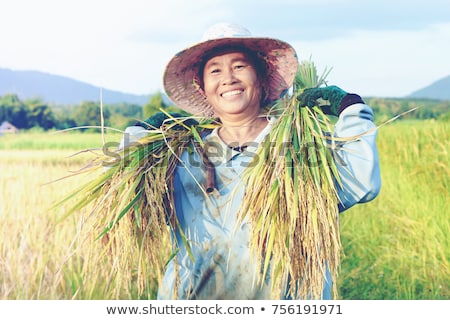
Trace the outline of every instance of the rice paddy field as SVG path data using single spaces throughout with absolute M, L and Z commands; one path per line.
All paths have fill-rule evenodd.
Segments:
M 450 195 L 450 127 L 448 122 L 400 120 L 380 128 L 378 139 L 383 185 L 377 200 L 353 207 L 341 215 L 341 236 L 344 252 L 338 283 L 339 299 L 433 300 L 450 298 L 450 215 L 448 210 Z M 90 211 L 83 209 L 65 219 L 60 219 L 68 209 L 69 203 L 52 210 L 53 205 L 93 176 L 79 175 L 59 180 L 83 167 L 97 150 L 78 153 L 83 150 L 101 147 L 103 143 L 101 134 L 74 132 L 56 133 L 26 132 L 21 134 L 0 136 L 0 299 L 153 299 L 155 292 L 151 290 L 143 296 L 138 294 L 134 269 L 127 274 L 116 274 L 113 266 L 97 259 L 102 253 L 101 241 L 96 241 L 89 231 Z M 106 142 L 116 142 L 121 139 L 117 133 L 105 136 Z

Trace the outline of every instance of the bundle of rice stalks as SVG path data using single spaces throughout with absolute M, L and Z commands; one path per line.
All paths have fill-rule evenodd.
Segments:
M 281 100 L 275 108 L 277 112 L 281 112 L 274 128 L 263 143 L 255 159 L 258 160 L 246 172 L 246 193 L 240 213 L 241 220 L 248 219 L 252 224 L 251 248 L 254 252 L 258 263 L 262 266 L 261 283 L 269 272 L 272 280 L 272 299 L 277 299 L 285 294 L 287 284 L 290 297 L 297 299 L 321 299 L 327 267 L 330 271 L 333 279 L 336 279 L 340 258 L 341 245 L 339 236 L 338 203 L 336 184 L 338 174 L 329 146 L 331 137 L 324 134 L 332 131 L 332 123 L 319 107 L 309 108 L 301 106 L 295 97 L 306 88 L 317 87 L 323 84 L 326 74 L 318 78 L 314 62 L 305 61 L 300 64 L 294 85 L 292 96 Z
M 114 152 L 109 151 L 95 158 L 84 168 L 76 173 L 96 175 L 94 179 L 72 192 L 55 206 L 76 199 L 75 203 L 62 219 L 83 208 L 89 207 L 92 230 L 103 245 L 105 255 L 98 260 L 105 259 L 114 269 L 114 273 L 123 276 L 132 272 L 132 277 L 138 285 L 139 295 L 154 290 L 148 289 L 159 282 L 166 264 L 176 250 L 171 247 L 170 230 L 178 229 L 173 204 L 173 172 L 183 151 L 195 145 L 198 152 L 202 152 L 200 135 L 198 131 L 211 126 L 208 122 L 194 127 L 189 125 L 190 118 L 174 118 L 167 114 L 169 118 L 161 128 L 151 128 L 145 137 L 125 147 Z M 119 287 L 127 287 L 123 282 L 115 284 Z M 123 291 L 119 288 L 115 291 Z

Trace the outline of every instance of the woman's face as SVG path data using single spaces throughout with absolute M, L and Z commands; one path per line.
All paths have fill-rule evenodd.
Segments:
M 208 101 L 213 107 L 217 116 L 222 117 L 241 115 L 247 116 L 250 115 L 258 115 L 260 111 L 261 97 L 261 82 L 259 81 L 255 67 L 249 58 L 243 52 L 227 52 L 210 58 L 206 63 L 203 72 L 203 80 L 204 92 Z

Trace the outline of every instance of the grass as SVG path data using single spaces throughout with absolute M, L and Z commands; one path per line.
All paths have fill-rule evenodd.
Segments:
M 383 183 L 381 192 L 377 199 L 371 203 L 357 206 L 342 215 L 341 226 L 342 240 L 346 255 L 343 261 L 340 282 L 340 293 L 343 298 L 356 299 L 450 299 L 449 285 L 450 281 L 450 239 L 448 235 L 450 231 L 449 213 L 450 167 L 449 159 L 450 145 L 449 123 L 425 122 L 400 122 L 380 129 L 378 142 Z
M 383 183 L 379 197 L 372 202 L 356 206 L 341 215 L 341 238 L 345 253 L 338 283 L 340 299 L 449 299 L 450 222 L 448 214 L 450 182 L 449 144 L 450 138 L 449 123 L 417 121 L 397 121 L 380 129 L 378 141 Z M 127 299 L 154 298 L 154 292 L 147 292 L 145 296 L 138 296 L 134 269 L 127 274 L 114 274 L 114 267 L 97 260 L 103 245 L 89 237 L 89 211 L 81 211 L 62 222 L 57 219 L 68 209 L 64 206 L 55 211 L 48 210 L 52 204 L 92 177 L 78 176 L 50 184 L 45 184 L 81 167 L 89 158 L 88 153 L 69 158 L 74 153 L 86 148 L 95 148 L 102 144 L 100 134 L 72 132 L 64 134 L 30 133 L 0 137 L 0 205 L 0 299 Z M 107 141 L 118 141 L 117 136 L 113 135 Z
M 57 131 L 41 132 L 22 132 L 18 134 L 10 135 L 0 136 L 0 150 L 71 150 L 78 151 L 90 148 L 101 148 L 102 144 L 103 144 L 101 135 L 99 133 L 74 131 Z M 120 141 L 121 134 L 116 132 L 109 132 L 105 134 L 105 142 L 115 142 Z

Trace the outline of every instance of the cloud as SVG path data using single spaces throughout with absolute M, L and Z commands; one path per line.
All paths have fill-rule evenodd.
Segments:
M 333 67 L 329 79 L 350 90 L 354 90 L 365 95 L 402 96 L 406 95 L 433 82 L 450 74 L 450 68 L 446 57 L 450 52 L 450 42 L 445 40 L 450 33 L 450 23 L 433 25 L 418 31 L 378 31 L 354 30 L 351 35 L 331 40 L 295 42 L 294 45 L 299 54 L 305 58 L 312 56 L 312 60 L 318 62 L 322 68 Z
M 244 2 L 239 6 L 233 7 L 233 15 L 237 20 L 247 23 L 256 33 L 268 33 L 272 36 L 278 36 L 290 41 L 299 40 L 316 40 L 329 39 L 349 35 L 354 29 L 373 30 L 420 30 L 431 24 L 450 22 L 450 6 L 447 1 L 441 0 L 418 1 L 414 0 L 404 1 L 380 0 L 376 1 L 360 0 L 342 0 L 300 1 L 288 0 L 272 1 L 258 1 L 258 11 L 255 11 L 255 1 Z
M 330 77 L 334 81 L 364 94 L 401 96 L 426 85 L 449 74 L 447 58 L 450 54 L 449 41 L 450 5 L 441 0 L 411 1 L 303 0 L 258 0 L 254 1 L 218 0 L 199 0 L 195 1 L 173 0 L 156 1 L 138 0 L 121 1 L 117 0 L 66 0 L 14 0 L 2 5 L 2 18 L 0 22 L 0 67 L 37 70 L 67 76 L 106 88 L 133 93 L 151 93 L 162 88 L 161 80 L 165 65 L 175 53 L 199 40 L 206 28 L 216 22 L 227 21 L 243 24 L 255 34 L 279 38 L 292 43 L 303 57 L 311 55 L 318 65 L 334 67 Z

